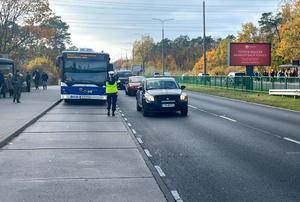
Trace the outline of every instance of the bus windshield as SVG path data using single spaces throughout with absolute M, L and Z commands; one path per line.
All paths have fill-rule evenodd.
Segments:
M 87 61 L 81 60 L 67 60 L 65 61 L 64 70 L 66 72 L 100 72 L 107 71 L 107 62 L 103 61 L 93 61 L 85 60 Z
M 107 77 L 107 74 L 108 66 L 106 61 L 102 61 L 79 59 L 68 59 L 64 61 L 63 76 L 63 81 L 64 81 L 69 84 L 73 85 L 74 84 L 95 84 L 100 85 L 104 84 L 105 81 Z
M 79 73 L 69 72 L 65 72 L 64 75 L 64 81 L 70 84 L 77 84 L 75 83 L 82 84 L 104 84 L 105 80 L 106 80 L 107 74 L 106 72 L 88 73 Z
M 5 75 L 10 74 L 8 73 L 13 73 L 13 65 L 11 64 L 0 64 L 0 72 L 1 72 Z

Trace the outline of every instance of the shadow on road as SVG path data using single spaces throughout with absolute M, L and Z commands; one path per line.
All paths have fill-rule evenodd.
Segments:
M 163 119 L 168 118 L 174 118 L 172 119 L 179 118 L 188 118 L 183 116 L 178 112 L 155 112 L 157 113 L 152 113 L 148 116 L 146 117 L 149 118 L 156 118 L 154 119 L 161 118 Z
M 67 105 L 82 105 L 97 106 L 104 106 L 106 105 L 106 101 L 94 100 L 64 100 L 64 104 Z

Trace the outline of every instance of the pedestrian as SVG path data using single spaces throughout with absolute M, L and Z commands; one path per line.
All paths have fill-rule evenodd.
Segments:
M 111 70 L 108 74 L 108 80 L 106 82 L 106 86 L 107 104 L 107 115 L 110 116 L 110 111 L 112 108 L 112 116 L 115 116 L 116 105 L 117 101 L 118 88 L 117 87 L 117 82 L 114 76 L 114 72 L 112 71 Z
M 26 91 L 29 92 L 30 92 L 31 84 L 31 76 L 29 72 L 26 73 L 26 79 L 25 77 L 26 83 Z
M 1 71 L 0 74 L 0 95 L 1 93 L 4 99 L 6 96 L 6 84 L 5 80 L 4 75 Z
M 43 90 L 47 90 L 48 76 L 49 75 L 45 72 L 43 72 L 42 75 L 41 79 L 42 79 Z
M 14 75 L 12 80 L 14 96 L 13 97 L 13 102 L 17 101 L 17 103 L 20 103 L 21 94 L 24 80 L 22 75 L 19 70 L 16 70 L 16 74 Z
M 33 73 L 33 78 L 35 85 L 36 90 L 40 89 L 39 88 L 40 76 L 41 78 L 39 71 L 37 70 L 36 69 Z
M 8 77 L 6 80 L 6 86 L 9 93 L 9 97 L 12 97 L 13 95 L 13 86 L 12 81 L 13 75 L 14 74 L 10 73 L 9 72 Z

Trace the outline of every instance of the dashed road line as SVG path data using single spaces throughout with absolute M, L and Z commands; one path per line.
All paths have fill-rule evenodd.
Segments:
M 176 202 L 183 202 L 183 201 L 180 196 L 178 192 L 176 190 L 172 190 L 171 193 L 172 194 L 174 199 L 175 199 Z
M 158 165 L 154 166 L 157 171 L 161 177 L 165 177 L 166 176 L 162 169 L 161 170 L 160 166 L 156 166 Z
M 123 114 L 122 114 L 121 113 L 122 117 L 126 116 Z
M 229 118 L 225 116 L 219 115 L 208 111 L 204 110 L 192 105 L 188 105 L 189 107 L 197 110 L 211 115 L 217 117 L 222 118 L 228 120 L 232 122 L 238 122 L 236 120 Z
M 199 109 L 196 107 L 191 105 L 187 105 L 190 107 L 194 109 Z
M 229 118 L 225 116 L 218 116 L 221 118 L 228 120 L 232 122 L 238 122 L 236 120 Z
M 136 129 L 132 129 L 133 134 L 136 135 L 138 133 L 134 130 Z
M 123 119 L 127 122 L 129 120 L 126 118 Z
M 141 144 L 143 144 L 143 142 L 141 138 L 137 138 L 137 141 Z
M 148 149 L 144 149 L 145 154 L 149 157 L 151 158 L 152 156 L 149 150 Z
M 300 141 L 295 140 L 285 137 L 283 139 L 288 141 L 291 142 L 295 143 L 300 145 Z
M 127 123 L 129 127 L 132 127 L 131 123 Z

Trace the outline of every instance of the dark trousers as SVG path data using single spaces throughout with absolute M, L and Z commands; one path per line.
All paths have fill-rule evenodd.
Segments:
M 13 95 L 13 89 L 9 89 L 9 96 L 12 97 Z
M 14 95 L 13 98 L 14 102 L 15 100 L 19 102 L 20 100 L 22 88 L 16 87 L 15 87 L 13 91 Z
M 26 91 L 29 92 L 30 92 L 31 83 L 30 82 L 26 82 Z
M 35 88 L 38 89 L 39 89 L 39 80 L 35 80 L 34 82 L 35 84 Z
M 114 113 L 116 109 L 117 96 L 117 93 L 113 93 L 111 94 L 107 94 L 107 110 L 113 109 L 112 110 Z

